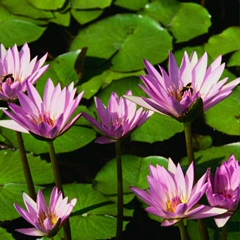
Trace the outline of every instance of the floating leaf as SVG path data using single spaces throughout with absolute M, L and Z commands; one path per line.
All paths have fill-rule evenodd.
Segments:
M 101 15 L 103 11 L 101 10 L 81 10 L 71 9 L 71 13 L 76 20 L 81 24 L 84 24 L 89 22 L 95 19 Z
M 93 0 L 84 1 L 74 0 L 70 0 L 71 4 L 71 7 L 74 9 L 86 9 L 99 8 L 103 9 L 111 5 L 112 0 L 97 0 L 99 1 Z
M 139 128 L 132 133 L 131 136 L 132 140 L 136 141 L 152 143 L 157 141 L 161 141 L 166 140 L 175 135 L 175 134 L 183 131 L 183 124 L 170 117 L 166 116 L 156 113 L 154 113 L 154 115 L 150 117 L 150 119 L 146 122 Z
M 85 127 L 77 126 L 73 126 L 65 133 L 54 141 L 55 151 L 58 153 L 68 152 L 73 151 L 84 146 L 94 140 L 96 136 L 96 132 L 93 130 Z M 23 134 L 23 138 L 25 145 L 26 151 L 32 152 L 36 154 L 45 153 L 49 151 L 49 147 L 47 143 L 44 141 L 40 141 L 34 138 L 32 135 L 28 134 Z M 12 147 L 18 148 L 18 145 L 16 137 L 16 133 L 13 131 L 8 129 L 2 128 L 2 134 L 5 138 L 6 144 Z
M 217 35 L 210 37 L 209 41 L 205 45 L 204 47 L 205 49 L 213 59 L 217 57 L 221 54 L 222 55 L 235 51 L 240 50 L 240 40 L 239 42 L 240 36 L 240 27 L 229 27 L 221 33 Z
M 208 32 L 208 28 L 211 26 L 210 15 L 206 9 L 200 5 L 193 3 L 182 3 L 178 11 L 172 20 L 170 27 L 171 32 L 172 32 L 177 40 L 177 42 L 184 42 L 189 40 L 193 38 Z
M 24 177 L 22 165 L 19 151 L 13 151 L 9 149 L 10 150 L 1 150 L 0 153 L 0 184 L 3 185 L 8 183 L 12 183 L 25 184 L 25 177 Z M 51 164 L 46 162 L 39 157 L 37 157 L 32 154 L 27 154 L 27 156 L 29 163 L 30 168 L 34 183 L 38 185 L 47 184 L 51 183 L 55 180 L 53 180 L 53 176 Z
M 49 21 L 57 24 L 60 25 L 67 27 L 70 25 L 71 16 L 70 12 L 63 12 L 65 13 L 57 12 L 53 12 L 54 18 L 50 19 Z
M 2 239 L 7 240 L 13 240 L 14 239 L 13 236 L 4 229 L 2 228 L 0 228 L 0 235 Z
M 161 62 L 167 58 L 169 50 L 172 50 L 172 39 L 168 32 L 164 29 L 154 20 L 146 16 L 131 14 L 117 14 L 119 15 L 112 16 L 91 25 L 87 28 L 82 30 L 73 41 L 71 47 L 72 50 L 80 49 L 87 46 L 89 49 L 88 56 L 96 58 L 95 64 L 105 63 L 110 57 L 112 64 L 112 70 L 125 72 L 143 69 L 143 59 L 147 59 L 153 63 L 153 64 Z M 101 42 L 101 47 L 99 47 L 99 42 Z
M 231 56 L 227 64 L 228 67 L 236 66 L 240 66 L 240 50 L 235 52 L 231 55 Z
M 131 155 L 123 155 L 122 158 L 123 180 L 124 203 L 129 203 L 134 197 L 134 195 L 130 188 L 133 186 L 141 188 L 148 188 L 147 176 L 149 173 L 149 166 L 150 164 L 154 165 L 158 164 L 165 167 L 167 166 L 168 160 L 165 158 L 157 156 L 151 156 L 144 158 L 139 157 Z M 100 170 L 95 178 L 93 188 L 101 192 L 112 201 L 117 201 L 116 197 L 117 195 L 117 182 L 116 171 L 117 173 L 116 164 L 116 159 L 114 159 L 109 162 Z
M 132 1 L 120 0 L 116 0 L 114 3 L 114 4 L 123 8 L 126 8 L 132 10 L 138 10 L 142 8 L 148 3 L 150 2 L 147 0 L 138 0 Z
M 28 0 L 29 3 L 36 8 L 50 10 L 56 10 L 62 8 L 64 4 L 67 1 L 65 0 L 44 0 L 46 1 L 38 0 Z
M 45 29 L 44 27 L 41 27 L 32 23 L 31 22 L 17 19 L 8 18 L 8 19 L 0 23 L 0 42 L 6 47 L 11 47 L 15 44 L 20 45 L 22 45 L 27 42 L 31 42 L 37 40 L 43 33 Z
M 66 195 L 70 199 L 77 198 L 77 203 L 70 218 L 71 227 L 72 231 L 72 238 L 81 240 L 108 239 L 115 236 L 116 232 L 116 225 L 117 205 L 107 199 L 99 192 L 93 189 L 90 184 L 72 184 L 70 185 L 64 185 L 64 190 Z M 124 212 L 124 216 L 132 216 L 132 210 L 125 209 Z M 125 227 L 127 222 L 124 222 L 124 229 Z
M 240 113 L 239 109 L 240 103 L 240 87 L 236 87 L 238 88 L 234 89 L 232 95 L 231 95 L 207 111 L 205 115 L 206 117 L 206 123 L 217 130 L 227 134 L 232 135 L 240 136 Z

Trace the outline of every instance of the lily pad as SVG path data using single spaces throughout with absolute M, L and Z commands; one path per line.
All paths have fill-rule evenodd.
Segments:
M 157 156 L 151 156 L 144 158 L 139 157 L 131 155 L 123 155 L 122 158 L 123 180 L 124 204 L 129 203 L 134 197 L 134 195 L 130 188 L 133 186 L 141 188 L 148 188 L 147 175 L 149 175 L 149 166 L 150 164 L 154 165 L 158 164 L 166 167 L 168 162 L 169 161 L 165 158 Z M 101 192 L 109 199 L 116 202 L 117 200 L 117 183 L 116 170 L 117 172 L 116 165 L 116 159 L 113 159 L 104 166 L 98 173 L 94 180 L 93 188 Z
M 168 51 L 172 49 L 172 39 L 167 30 L 161 27 L 158 22 L 146 16 L 131 14 L 118 14 L 95 23 L 80 32 L 73 41 L 71 46 L 71 50 L 82 49 L 80 48 L 88 46 L 88 56 L 96 58 L 95 64 L 98 65 L 103 63 L 111 58 L 112 70 L 117 71 L 125 72 L 143 69 L 143 59 L 147 59 L 153 63 L 153 64 L 161 62 L 166 59 L 168 55 Z M 99 42 L 101 42 L 101 47 L 99 47 Z
M 66 1 L 67 0 L 44 0 L 46 1 L 38 0 L 28 0 L 29 3 L 36 8 L 41 9 L 52 10 L 56 10 L 62 8 L 63 6 Z

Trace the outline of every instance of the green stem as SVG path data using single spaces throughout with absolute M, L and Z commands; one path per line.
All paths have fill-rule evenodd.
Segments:
M 182 219 L 178 224 L 178 225 L 180 232 L 181 240 L 188 240 L 186 229 L 184 225 L 184 223 Z
M 121 143 L 120 141 L 115 143 L 116 152 L 117 170 L 117 183 L 118 199 L 117 204 L 118 208 L 117 217 L 117 225 L 116 240 L 121 240 L 122 238 L 123 219 L 123 183 L 122 172 L 122 168 L 121 149 Z
M 64 198 L 64 193 L 61 178 L 60 171 L 58 165 L 57 159 L 54 147 L 53 141 L 49 141 L 49 152 L 52 165 L 53 172 L 54 176 L 55 184 L 57 186 L 58 190 L 62 192 Z M 70 226 L 69 219 L 67 219 L 64 224 L 63 226 L 64 232 L 64 239 L 67 240 L 71 240 L 71 231 Z
M 194 169 L 194 182 L 196 182 L 196 174 L 195 161 L 193 145 L 192 138 L 192 133 L 191 122 L 186 122 L 185 124 L 184 122 L 185 139 L 186 143 L 186 147 L 188 159 L 189 166 L 192 162 L 194 165 L 193 164 Z M 205 225 L 205 223 L 203 219 L 199 219 L 198 222 L 202 240 L 209 240 L 208 230 L 207 229 Z
M 22 133 L 21 133 L 17 131 L 16 130 L 16 134 L 19 147 L 20 157 L 22 162 L 23 170 L 25 178 L 27 184 L 28 192 L 30 196 L 33 200 L 36 200 L 36 195 L 33 181 L 29 165 L 26 153 L 22 136 Z
M 227 232 L 227 224 L 225 224 L 222 228 L 222 233 L 221 240 L 227 240 L 228 239 Z

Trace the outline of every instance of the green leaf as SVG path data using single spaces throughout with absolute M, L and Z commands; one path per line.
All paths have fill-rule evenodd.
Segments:
M 113 0 L 97 0 L 99 1 L 93 0 L 84 1 L 74 0 L 70 0 L 71 4 L 71 7 L 74 9 L 87 9 L 98 8 L 103 9 L 110 6 L 112 1 Z
M 6 47 L 12 47 L 15 43 L 18 45 L 22 45 L 26 42 L 31 42 L 37 40 L 43 33 L 45 29 L 44 27 L 41 27 L 30 22 L 22 20 L 8 18 L 8 19 L 0 23 L 0 42 Z
M 91 25 L 87 28 L 82 30 L 73 41 L 71 46 L 71 50 L 80 49 L 85 46 L 89 47 L 88 56 L 96 58 L 95 63 L 102 63 L 111 58 L 112 70 L 117 71 L 125 72 L 143 69 L 143 59 L 147 59 L 153 63 L 153 64 L 161 62 L 167 58 L 169 50 L 172 50 L 172 39 L 168 32 L 164 29 L 154 20 L 148 17 L 134 14 L 117 14 L 119 15 L 112 16 Z M 99 47 L 99 41 L 101 41 L 101 47 Z
M 21 4 L 19 4 L 19 0 L 1 0 L 1 5 L 14 15 L 20 16 L 24 16 L 35 19 L 48 19 L 53 17 L 52 13 L 49 11 L 45 11 L 40 9 L 36 9 L 35 7 L 30 4 L 28 0 L 21 0 Z M 12 30 L 14 30 L 14 28 L 9 28 Z M 16 25 L 15 28 L 17 28 Z M 42 0 L 41 2 L 43 2 Z
M 196 165 L 199 167 L 206 169 L 210 167 L 211 167 L 213 171 L 216 167 L 220 165 L 222 161 L 227 161 L 232 154 L 234 154 L 235 155 L 236 159 L 240 159 L 240 142 L 236 142 L 238 143 L 234 143 L 225 145 L 218 147 L 212 147 L 208 149 L 195 152 Z M 182 161 L 182 165 L 188 165 L 188 161 L 187 157 L 184 157 Z
M 239 50 L 235 52 L 231 55 L 231 56 L 227 64 L 228 67 L 236 66 L 240 66 L 240 50 Z
M 173 34 L 177 40 L 178 43 L 187 41 L 193 38 L 208 32 L 208 29 L 211 25 L 210 17 L 211 17 L 207 10 L 200 5 L 193 3 L 182 3 L 178 11 L 172 20 L 170 27 L 170 29 Z
M 22 165 L 19 151 L 13 151 L 9 149 L 10 150 L 1 150 L 0 153 L 0 163 L 1 167 L 0 172 L 0 184 L 3 185 L 9 183 L 14 183 L 25 184 L 25 177 L 24 177 Z M 40 185 L 44 184 L 48 184 L 53 182 L 53 176 L 51 164 L 46 162 L 39 157 L 37 157 L 32 154 L 27 154 L 27 156 L 33 179 L 34 184 Z
M 98 239 L 108 239 L 115 236 L 116 232 L 116 221 L 117 209 L 117 205 L 107 199 L 100 193 L 92 188 L 90 184 L 72 184 L 70 185 L 64 185 L 64 190 L 66 195 L 70 199 L 77 198 L 77 203 L 70 218 L 71 227 L 72 231 L 72 238 L 81 240 Z M 124 216 L 132 216 L 132 210 L 124 209 Z M 124 222 L 124 229 L 125 227 L 127 222 Z
M 7 20 L 11 15 L 8 10 L 1 6 L 0 7 L 0 22 Z
M 222 55 L 235 51 L 240 50 L 240 40 L 239 42 L 240 36 L 240 27 L 236 27 L 238 26 L 234 27 L 230 27 L 225 30 L 221 33 L 217 35 L 210 37 L 209 41 L 205 45 L 204 47 L 205 49 L 213 59 L 217 57 L 221 54 Z
M 0 237 L 1 235 L 2 239 L 7 240 L 13 240 L 14 239 L 12 235 L 13 234 L 8 233 L 5 229 L 1 228 L 0 229 Z
M 73 151 L 82 147 L 94 140 L 96 136 L 96 132 L 93 130 L 85 127 L 77 126 L 73 126 L 65 133 L 61 136 L 57 138 L 54 142 L 55 149 L 56 153 L 60 153 Z M 49 147 L 47 143 L 44 141 L 40 141 L 34 138 L 32 135 L 28 134 L 23 134 L 23 137 L 25 145 L 26 151 L 35 153 L 36 154 L 45 153 L 49 151 Z M 2 131 L 2 135 L 5 137 L 6 141 L 5 140 L 6 145 L 18 148 L 18 145 L 16 137 L 16 133 L 13 131 L 8 129 L 2 128 L 1 131 Z M 76 139 L 76 135 L 77 137 L 77 142 Z
M 112 81 L 116 80 L 120 80 L 120 79 L 134 76 L 138 76 L 145 73 L 144 72 L 144 71 L 131 72 L 131 73 L 116 72 L 109 70 L 107 70 L 102 73 L 92 78 L 88 81 L 84 83 L 80 86 L 79 91 L 85 91 L 84 98 L 89 99 L 97 93 L 101 87 L 105 87 L 105 86 L 110 84 Z M 127 90 L 128 89 L 126 89 L 125 94 Z
M 141 188 L 148 188 L 147 175 L 149 175 L 149 164 L 155 165 L 157 164 L 166 167 L 168 162 L 169 161 L 165 158 L 157 156 L 151 156 L 144 158 L 139 157 L 131 155 L 123 155 L 122 158 L 123 180 L 124 204 L 130 202 L 134 197 L 134 195 L 130 188 L 133 186 Z M 93 188 L 101 192 L 107 197 L 111 200 L 116 202 L 117 193 L 116 160 L 115 158 L 109 162 L 100 170 L 95 178 Z
M 100 16 L 103 12 L 102 10 L 83 10 L 71 9 L 71 13 L 76 20 L 81 24 L 82 24 L 82 25 L 87 23 L 95 19 Z
M 4 185 L 0 185 L 0 200 L 1 204 L 0 213 L 0 221 L 12 220 L 13 219 L 20 217 L 19 213 L 16 211 L 13 205 L 14 203 L 18 203 L 19 205 L 24 206 L 22 198 L 22 193 L 23 191 L 27 193 L 27 186 L 24 184 L 18 184 L 8 183 Z M 36 192 L 39 188 L 39 186 L 37 190 L 36 188 Z
M 28 0 L 29 3 L 36 8 L 50 10 L 56 10 L 62 8 L 64 4 L 67 1 L 65 0 L 44 0 L 46 1 L 38 0 Z
M 57 12 L 53 12 L 54 18 L 50 19 L 49 21 L 57 24 L 60 25 L 65 26 L 63 27 L 68 27 L 70 24 L 71 16 L 70 12 L 63 12 L 65 13 Z
M 240 103 L 240 87 L 236 87 L 233 91 L 232 95 L 231 95 L 210 109 L 205 113 L 206 119 L 206 123 L 217 130 L 227 134 L 232 135 L 240 136 L 240 113 L 239 109 Z
M 114 3 L 115 5 L 125 8 L 132 10 L 138 10 L 142 8 L 147 4 L 150 2 L 147 0 L 136 0 L 132 1 L 120 0 L 116 0 Z
M 183 124 L 170 117 L 166 116 L 156 113 L 154 113 L 147 122 L 144 123 L 141 127 L 134 131 L 131 135 L 132 140 L 136 141 L 152 143 L 157 141 L 161 141 L 166 140 L 175 135 L 175 134 L 183 131 Z
M 157 21 L 161 22 L 162 24 L 166 26 L 170 26 L 172 20 L 176 14 L 180 7 L 180 5 L 181 3 L 176 0 L 162 0 L 160 1 L 154 1 L 149 4 L 147 4 L 143 10 L 144 11 L 140 11 L 140 14 L 147 15 L 151 17 Z

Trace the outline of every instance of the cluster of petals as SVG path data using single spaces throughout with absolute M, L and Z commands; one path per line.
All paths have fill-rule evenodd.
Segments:
M 240 167 L 239 162 L 233 154 L 226 163 L 226 160 L 216 169 L 215 176 L 209 173 L 208 180 L 208 188 L 206 194 L 209 204 L 212 206 L 220 207 L 227 210 L 227 213 L 221 215 L 214 218 L 215 222 L 218 227 L 223 227 L 231 216 L 238 208 L 240 204 Z
M 206 52 L 199 60 L 196 51 L 190 57 L 185 51 L 180 68 L 178 67 L 174 55 L 170 52 L 169 59 L 169 74 L 159 65 L 160 72 L 156 70 L 152 64 L 146 60 L 145 64 L 148 74 L 145 76 L 141 76 L 142 81 L 144 82 L 145 86 L 141 85 L 140 86 L 147 94 L 150 97 L 123 96 L 127 98 L 143 107 L 159 113 L 173 117 L 178 119 L 184 116 L 198 99 L 202 99 L 204 110 L 205 111 L 212 107 L 231 94 L 234 87 L 236 87 L 239 83 L 240 78 L 234 80 L 226 84 L 227 78 L 225 78 L 219 81 L 225 67 L 224 63 L 221 64 L 221 55 L 207 68 L 208 61 L 208 57 Z
M 23 199 L 26 209 L 26 210 L 17 204 L 14 205 L 19 214 L 27 221 L 34 226 L 34 228 L 30 228 L 16 229 L 16 231 L 20 232 L 26 235 L 35 236 L 44 236 L 51 237 L 55 236 L 66 220 L 70 215 L 77 201 L 75 198 L 68 202 L 68 197 L 63 198 L 62 192 L 58 191 L 57 187 L 54 187 L 51 194 L 49 206 L 47 204 L 41 189 L 38 193 L 36 202 L 32 199 L 25 193 L 23 193 Z
M 147 212 L 163 218 L 162 226 L 170 226 L 184 219 L 197 219 L 209 217 L 221 214 L 226 212 L 225 209 L 210 207 L 199 203 L 199 201 L 207 189 L 208 183 L 206 182 L 207 176 L 207 172 L 202 176 L 194 186 L 194 168 L 192 162 L 184 176 L 180 163 L 176 166 L 171 159 L 169 159 L 167 171 L 164 167 L 158 165 L 155 167 L 150 164 L 150 176 L 148 176 L 149 190 L 145 191 L 136 187 L 132 187 L 133 192 L 149 205 L 146 209 Z
M 19 52 L 16 44 L 12 48 L 6 49 L 1 43 L 0 48 L 0 99 L 6 101 L 14 101 L 17 97 L 17 93 L 20 91 L 24 92 L 26 89 L 26 81 L 30 81 L 33 85 L 42 75 L 47 69 L 48 65 L 43 66 L 44 63 L 47 57 L 46 53 L 42 58 L 37 61 L 37 56 L 31 60 L 30 50 L 27 44 L 24 44 Z
M 122 97 L 119 98 L 117 94 L 113 92 L 110 98 L 108 108 L 105 106 L 99 98 L 95 98 L 95 103 L 96 107 L 100 120 L 100 122 L 90 115 L 84 112 L 83 115 L 88 121 L 94 125 L 105 135 L 100 137 L 95 142 L 102 144 L 106 144 L 118 141 L 125 137 L 148 120 L 148 119 L 153 113 L 153 112 L 145 110 L 142 108 L 137 109 L 137 104 L 134 103 Z M 133 92 L 129 91 L 125 94 L 128 96 L 131 96 Z
M 9 107 L 12 111 L 2 110 L 13 120 L 4 120 L 0 121 L 0 126 L 1 126 L 17 131 L 26 133 L 30 133 L 39 137 L 44 140 L 53 140 L 57 137 L 61 135 L 65 132 L 78 120 L 82 113 L 77 114 L 71 121 L 72 116 L 79 104 L 83 96 L 84 92 L 79 93 L 76 98 L 74 98 L 76 93 L 73 82 L 68 86 L 62 89 L 59 83 L 55 88 L 51 79 L 48 79 L 45 89 L 44 94 L 43 100 L 34 86 L 29 82 L 27 82 L 27 91 L 28 95 L 18 91 L 18 97 L 20 106 L 14 103 L 9 103 Z

